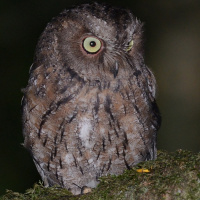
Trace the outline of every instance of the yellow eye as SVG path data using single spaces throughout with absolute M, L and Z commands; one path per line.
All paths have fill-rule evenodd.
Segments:
M 130 51 L 132 49 L 133 45 L 133 40 L 131 40 L 128 44 L 126 51 Z
M 97 53 L 100 49 L 101 48 L 101 44 L 100 40 L 96 39 L 98 38 L 92 37 L 88 37 L 86 38 L 85 38 L 83 42 L 83 46 L 84 50 L 88 53 L 93 54 Z

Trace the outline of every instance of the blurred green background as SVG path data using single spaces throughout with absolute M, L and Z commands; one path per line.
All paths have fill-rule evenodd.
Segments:
M 114 1 L 105 1 L 114 5 L 130 8 L 137 17 L 145 22 L 145 47 L 146 63 L 154 72 L 156 76 L 158 85 L 158 102 L 162 115 L 163 121 L 158 137 L 158 148 L 173 151 L 180 148 L 186 149 L 198 152 L 200 149 L 200 0 L 164 0 L 160 1 L 152 0 L 116 0 Z M 31 65 L 35 47 L 40 34 L 49 20 L 65 8 L 84 1 L 72 0 L 34 0 L 20 0 L 16 1 L 12 0 L 1 0 L 0 5 L 0 114 L 0 195 L 5 193 L 5 189 L 11 189 L 15 191 L 21 192 L 30 187 L 40 178 L 29 154 L 21 145 L 23 141 L 21 126 L 20 102 L 22 97 L 21 89 L 27 85 L 29 66 Z

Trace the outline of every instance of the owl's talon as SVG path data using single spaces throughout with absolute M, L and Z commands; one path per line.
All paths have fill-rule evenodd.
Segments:
M 85 186 L 84 185 L 81 189 L 81 194 L 86 194 L 92 192 L 92 188 Z

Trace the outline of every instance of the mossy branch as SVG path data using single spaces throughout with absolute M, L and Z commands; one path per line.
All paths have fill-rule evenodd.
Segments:
M 173 199 L 180 200 L 200 199 L 200 154 L 182 150 L 179 150 L 173 153 L 169 153 L 162 151 L 158 151 L 158 157 L 156 161 L 151 161 L 143 162 L 134 167 L 133 169 L 125 171 L 121 176 L 110 176 L 101 178 L 101 181 L 97 188 L 92 191 L 92 193 L 77 196 L 73 196 L 71 193 L 64 189 L 57 187 L 46 188 L 41 184 L 35 184 L 33 188 L 29 189 L 23 194 L 18 193 L 8 190 L 5 195 L 0 198 L 3 200 L 7 200 L 12 199 L 16 200 L 20 199 L 29 200 L 37 199 L 44 200 L 53 200 L 57 199 L 62 200 L 110 200 L 110 199 L 117 200 L 131 200 L 135 199 L 140 200 L 160 200 L 165 199 L 169 200 Z M 137 172 L 141 169 L 148 169 L 147 172 Z

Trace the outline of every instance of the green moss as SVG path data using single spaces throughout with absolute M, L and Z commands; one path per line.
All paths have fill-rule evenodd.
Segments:
M 180 150 L 173 153 L 168 153 L 163 151 L 159 151 L 157 161 L 152 161 L 142 162 L 130 170 L 126 170 L 121 176 L 109 176 L 101 178 L 100 185 L 90 193 L 85 195 L 74 196 L 66 190 L 58 187 L 45 188 L 40 184 L 35 184 L 33 188 L 28 190 L 23 195 L 15 192 L 9 191 L 0 199 L 4 200 L 13 199 L 35 200 L 33 199 L 50 200 L 58 199 L 81 200 L 130 200 L 135 199 L 140 200 L 153 200 L 172 199 L 181 200 L 200 199 L 200 154 L 196 154 L 188 151 Z M 150 169 L 150 173 L 140 173 L 136 171 L 140 168 Z

